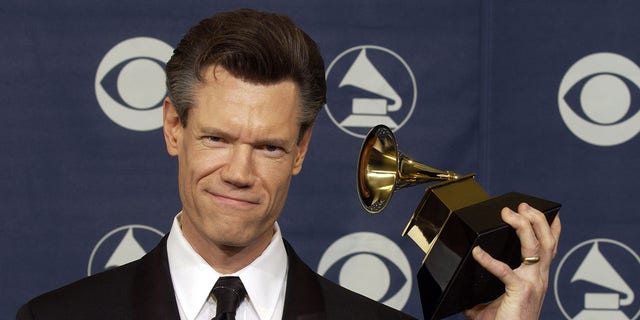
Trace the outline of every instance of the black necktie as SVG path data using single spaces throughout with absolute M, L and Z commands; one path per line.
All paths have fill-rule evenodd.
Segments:
M 235 320 L 236 309 L 242 301 L 246 295 L 246 291 L 239 277 L 220 277 L 215 284 L 211 292 L 212 295 L 216 298 L 217 304 L 216 316 L 211 320 Z

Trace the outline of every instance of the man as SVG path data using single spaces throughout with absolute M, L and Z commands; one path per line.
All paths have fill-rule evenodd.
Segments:
M 98 274 L 36 298 L 19 310 L 17 319 L 209 319 L 225 311 L 242 319 L 412 319 L 407 315 L 342 288 L 319 276 L 301 261 L 281 235 L 277 220 L 285 203 L 291 177 L 300 172 L 309 144 L 315 118 L 325 101 L 326 88 L 323 62 L 316 44 L 286 16 L 244 9 L 216 15 L 199 23 L 184 36 L 166 67 L 168 95 L 164 102 L 164 135 L 168 153 L 177 157 L 179 191 L 183 209 L 175 218 L 170 232 L 155 249 L 138 261 Z M 559 223 L 551 230 L 540 212 L 522 205 L 518 214 L 505 210 L 503 214 L 505 221 L 515 227 L 523 245 L 523 256 L 540 256 L 542 263 L 523 266 L 514 271 L 483 253 L 479 248 L 473 252 L 476 259 L 505 282 L 508 291 L 494 303 L 469 311 L 469 317 L 504 319 L 536 319 L 546 289 L 549 264 L 555 253 L 556 240 L 559 235 Z M 217 295 L 217 289 L 233 287 L 229 291 L 239 298 L 230 311 L 224 308 L 226 300 Z

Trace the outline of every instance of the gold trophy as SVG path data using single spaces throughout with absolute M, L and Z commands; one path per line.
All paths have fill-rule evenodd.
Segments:
M 478 245 L 494 257 L 515 268 L 521 264 L 520 242 L 513 228 L 502 221 L 499 211 L 506 206 L 515 211 L 520 203 L 525 202 L 544 213 L 549 223 L 554 219 L 560 207 L 558 203 L 514 192 L 492 198 L 476 182 L 473 174 L 460 175 L 452 171 L 442 171 L 415 161 L 400 152 L 391 129 L 383 125 L 378 125 L 372 129 L 364 140 L 358 162 L 357 190 L 363 207 L 371 214 L 380 213 L 388 204 L 394 192 L 399 189 L 424 183 L 436 182 L 428 187 L 402 234 L 410 237 L 426 254 L 417 275 L 424 319 L 440 319 L 482 303 L 490 302 L 505 292 L 502 282 L 479 265 L 472 257 L 471 250 Z

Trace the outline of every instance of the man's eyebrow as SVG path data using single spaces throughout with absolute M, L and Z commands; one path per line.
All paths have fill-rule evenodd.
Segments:
M 258 145 L 269 145 L 283 147 L 289 147 L 290 142 L 286 139 L 278 138 L 266 138 L 262 139 L 258 139 L 255 144 Z
M 257 146 L 264 146 L 269 145 L 282 147 L 288 149 L 292 144 L 289 140 L 285 138 L 275 137 L 266 137 L 260 138 L 251 143 Z M 232 140 L 236 138 L 233 135 L 227 132 L 222 129 L 213 127 L 201 127 L 200 130 L 201 134 L 219 137 L 228 140 Z
M 201 127 L 199 130 L 200 132 L 204 134 L 218 136 L 225 137 L 232 136 L 223 130 L 218 128 L 212 127 Z

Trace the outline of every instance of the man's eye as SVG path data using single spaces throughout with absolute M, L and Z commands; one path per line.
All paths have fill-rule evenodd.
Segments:
M 272 145 L 265 145 L 264 148 L 266 151 L 271 152 L 276 152 L 282 150 L 282 148 Z
M 277 145 L 263 145 L 261 148 L 265 154 L 269 156 L 270 157 L 280 157 L 286 154 L 286 150 L 282 147 Z
M 223 139 L 219 137 L 215 136 L 204 136 L 203 139 L 204 143 L 207 144 L 217 144 L 223 142 Z

